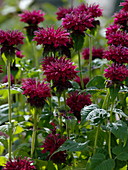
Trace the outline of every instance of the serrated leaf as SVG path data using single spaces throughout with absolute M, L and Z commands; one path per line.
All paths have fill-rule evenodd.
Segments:
M 118 138 L 126 142 L 128 138 L 128 128 L 126 123 L 120 120 L 114 123 L 109 124 L 108 127 L 111 132 Z
M 112 150 L 112 151 L 116 156 L 117 159 L 123 161 L 127 161 L 128 159 L 128 143 L 126 146 L 122 146 L 122 145 L 114 147 Z
M 96 76 L 88 82 L 86 86 L 88 88 L 93 88 L 91 87 L 99 89 L 104 89 L 105 87 L 105 78 L 102 76 Z
M 107 159 L 109 160 L 104 160 L 101 164 L 97 166 L 94 170 L 113 170 L 115 166 L 115 161 L 112 159 Z
M 86 120 L 90 121 L 91 123 L 91 125 L 96 125 L 101 124 L 104 120 L 105 119 L 109 117 L 110 115 L 106 110 L 102 109 L 95 109 L 91 111 L 86 118 Z
M 81 113 L 82 117 L 81 124 L 84 124 L 87 120 L 86 119 L 89 113 L 95 109 L 99 108 L 99 106 L 95 104 L 90 104 L 92 105 L 86 106 L 81 110 Z

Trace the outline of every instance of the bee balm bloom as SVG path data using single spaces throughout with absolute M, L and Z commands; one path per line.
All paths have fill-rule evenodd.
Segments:
M 30 105 L 39 108 L 37 107 L 42 108 L 44 106 L 46 98 L 49 97 L 51 97 L 50 89 L 49 84 L 42 82 L 37 81 L 34 79 L 28 78 L 30 79 L 24 79 L 22 84 L 23 94 L 28 97 L 27 98 L 28 103 L 30 103 Z

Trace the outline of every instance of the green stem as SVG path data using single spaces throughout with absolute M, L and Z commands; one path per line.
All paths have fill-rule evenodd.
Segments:
M 93 45 L 92 44 L 92 37 L 89 37 L 89 49 L 90 53 L 89 58 L 89 77 L 91 80 L 92 76 L 92 49 Z
M 105 110 L 109 109 L 107 107 L 108 100 L 110 96 L 110 93 L 108 88 L 107 91 L 102 107 L 102 109 L 107 109 Z
M 80 52 L 78 50 L 78 63 L 80 74 L 80 80 L 82 89 L 84 89 L 83 79 L 82 76 L 82 72 L 81 59 Z
M 109 135 L 108 144 L 108 150 L 110 159 L 112 159 L 111 148 L 111 131 L 109 131 Z M 114 106 L 114 101 L 113 101 L 111 106 L 110 117 L 110 124 L 112 121 L 112 114 Z
M 100 124 L 97 128 L 96 126 L 96 131 L 94 144 L 94 148 L 93 155 L 96 153 L 97 143 L 98 139 L 98 135 L 100 127 Z
M 37 136 L 37 122 L 38 116 L 37 111 L 34 107 L 34 111 L 33 115 L 34 113 L 33 118 L 34 123 L 33 126 L 33 131 L 32 136 L 31 149 L 31 157 L 33 158 L 34 153 L 35 149 L 36 140 Z
M 66 107 L 66 97 L 65 92 L 64 90 L 63 95 L 64 100 L 65 112 L 67 110 Z
M 34 64 L 36 69 L 38 69 L 38 56 L 36 55 L 37 53 L 36 52 L 36 48 L 35 50 L 36 46 L 35 42 L 32 42 L 32 46 L 34 58 Z
M 8 103 L 9 107 L 8 111 L 9 125 L 9 140 L 8 147 L 9 159 L 11 159 L 12 145 L 12 125 L 11 121 L 12 117 L 11 112 L 11 77 L 10 64 L 11 64 L 9 60 L 7 62 L 7 69 L 8 83 Z

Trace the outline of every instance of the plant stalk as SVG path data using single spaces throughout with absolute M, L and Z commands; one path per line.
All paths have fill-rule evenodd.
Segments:
M 100 126 L 99 124 L 97 128 L 96 126 L 96 131 L 94 144 L 94 147 L 93 156 L 96 152 L 97 144 L 99 131 L 100 127 Z
M 37 109 L 34 108 L 34 112 L 33 115 L 34 113 L 33 118 L 34 123 L 33 126 L 33 131 L 32 136 L 31 149 L 31 157 L 33 158 L 35 149 L 37 134 L 37 120 L 38 118 Z
M 82 71 L 81 60 L 80 51 L 78 51 L 78 63 L 80 74 L 80 80 L 82 89 L 84 89 L 84 85 L 82 75 Z
M 8 103 L 9 107 L 8 111 L 9 125 L 9 140 L 8 147 L 9 159 L 11 159 L 12 145 L 12 125 L 11 120 L 12 120 L 11 105 L 11 73 L 10 66 L 11 64 L 9 60 L 7 60 L 7 69 L 8 83 Z
M 92 37 L 89 37 L 89 52 L 90 50 L 89 59 L 89 77 L 91 80 L 92 76 L 92 46 L 93 48 L 92 41 Z

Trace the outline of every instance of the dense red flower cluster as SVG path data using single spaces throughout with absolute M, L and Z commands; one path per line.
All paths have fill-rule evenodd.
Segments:
M 46 29 L 44 28 L 40 29 L 37 31 L 35 31 L 35 36 L 33 40 L 38 42 L 36 43 L 39 44 L 43 44 L 45 46 L 50 45 L 56 48 L 57 47 L 63 46 L 67 46 L 67 43 L 71 42 L 70 41 L 69 33 L 65 30 L 60 27 L 58 29 L 54 29 L 53 25 L 52 27 L 47 27 Z
M 104 50 L 103 48 L 97 48 L 93 47 L 92 52 L 92 59 L 99 58 L 103 59 L 101 58 L 103 58 L 103 54 Z M 85 60 L 88 60 L 89 58 L 89 54 L 90 56 L 89 52 L 90 54 L 89 49 L 90 48 L 84 48 L 82 52 L 82 55 Z
M 7 162 L 3 169 L 4 170 L 33 170 L 37 168 L 33 165 L 33 161 L 29 160 L 31 159 L 26 158 L 22 159 L 23 158 L 18 158 L 13 160 L 7 161 Z
M 63 27 L 69 30 L 81 32 L 83 32 L 88 29 L 90 29 L 96 26 L 95 18 L 100 16 L 102 15 L 102 11 L 99 7 L 99 5 L 90 5 L 90 6 L 88 5 L 82 4 L 77 7 L 71 10 L 72 11 L 67 13 L 69 14 L 64 15 L 64 18 L 62 18 L 63 22 L 62 23 Z
M 59 89 L 63 91 L 66 88 L 68 88 L 69 82 L 69 80 L 73 80 L 76 76 L 78 72 L 78 71 L 75 70 L 76 68 L 75 64 L 74 66 L 73 63 L 68 59 L 65 58 L 67 57 L 55 58 L 51 57 L 47 57 L 43 59 L 42 67 L 44 71 L 44 76 L 45 74 L 47 79 L 50 83 L 51 79 L 53 81 L 53 85 Z
M 42 153 L 46 153 L 49 152 L 49 154 L 47 158 L 47 159 L 51 158 L 49 159 L 56 163 L 65 163 L 67 154 L 66 155 L 66 151 L 61 151 L 54 154 L 53 153 L 66 141 L 66 138 L 63 136 L 58 135 L 60 134 L 49 134 L 46 138 L 41 147 L 45 148 L 42 150 Z M 52 155 L 53 154 L 53 157 Z
M 78 76 L 73 80 L 78 83 L 81 89 L 82 89 L 82 86 L 81 81 L 79 76 Z M 89 82 L 89 78 L 87 77 L 88 78 L 84 78 L 82 79 L 84 86 L 84 90 L 86 88 L 86 84 Z
M 106 60 L 111 60 L 118 63 L 128 63 L 128 48 L 125 47 L 120 45 L 118 46 L 111 45 L 110 47 L 109 45 L 108 51 L 107 49 L 104 53 L 104 58 L 108 59 Z
M 68 8 L 68 9 L 61 7 L 57 9 L 59 10 L 56 12 L 57 16 L 57 19 L 60 20 L 61 20 L 63 17 L 64 19 L 66 14 L 70 14 L 73 10 L 73 8 Z
M 124 7 L 122 8 L 124 11 L 128 11 L 128 0 L 125 0 L 125 2 L 119 3 L 121 4 L 119 5 Z
M 115 14 L 114 16 L 115 18 L 114 19 L 114 23 L 117 24 L 121 25 L 121 26 L 124 30 L 126 28 L 127 30 L 128 25 L 127 27 L 128 23 L 127 25 L 128 21 L 128 10 L 127 12 L 123 10 L 120 10 L 120 12 Z
M 17 50 L 19 51 L 16 51 L 15 55 L 16 53 L 16 57 L 21 58 L 26 57 L 20 52 L 22 51 Z
M 0 30 L 0 43 L 3 47 L 3 45 L 6 46 L 12 46 L 20 44 L 23 44 L 23 40 L 24 38 L 23 33 L 18 31 L 19 30 L 11 30 L 3 31 L 5 30 Z
M 125 65 L 122 65 L 114 64 L 108 68 L 103 71 L 107 72 L 104 74 L 106 78 L 110 79 L 111 80 L 116 83 L 116 82 L 123 81 L 128 77 L 128 70 Z
M 0 65 L 0 73 L 4 72 L 2 71 L 2 67 Z
M 28 79 L 24 79 L 22 84 L 23 94 L 28 97 L 27 98 L 28 103 L 31 103 L 29 104 L 35 107 L 43 107 L 45 103 L 45 101 L 47 97 L 51 97 L 50 88 L 48 83 L 37 81 L 35 79 L 29 78 Z
M 83 107 L 87 105 L 90 105 L 92 103 L 90 97 L 91 97 L 90 95 L 85 93 L 86 92 L 80 93 L 77 91 L 76 91 L 74 92 L 69 93 L 69 95 L 66 101 L 67 105 L 70 107 L 71 111 L 76 117 L 78 121 L 81 121 L 81 116 L 80 112 Z
M 20 21 L 23 22 L 24 22 L 30 25 L 35 25 L 39 24 L 39 23 L 44 21 L 44 17 L 42 17 L 46 14 L 40 10 L 35 10 L 33 11 L 25 11 L 21 14 L 18 15 L 21 17 Z

